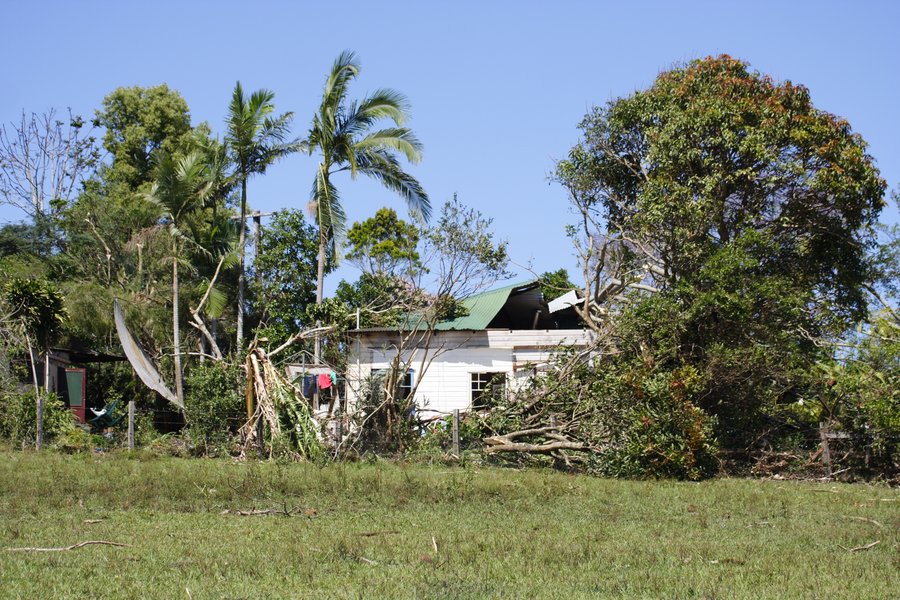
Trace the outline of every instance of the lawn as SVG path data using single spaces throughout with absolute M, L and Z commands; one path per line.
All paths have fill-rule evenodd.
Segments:
M 326 466 L 152 457 L 148 454 L 75 455 L 0 452 L 0 598 L 638 598 L 898 598 L 900 493 L 885 486 L 721 479 L 700 483 L 606 480 L 548 472 L 378 463 L 335 464 Z M 86 540 L 110 540 L 127 546 L 90 545 L 62 552 L 19 551 L 9 548 L 69 546 Z M 269 515 L 240 514 L 272 509 Z

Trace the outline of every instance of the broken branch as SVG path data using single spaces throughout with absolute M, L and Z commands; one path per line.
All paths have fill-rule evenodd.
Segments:
M 106 545 L 118 547 L 127 547 L 127 544 L 109 541 L 99 540 L 92 540 L 88 541 L 85 541 L 64 547 L 31 547 L 5 548 L 9 551 L 34 552 L 58 552 L 69 551 L 89 545 Z

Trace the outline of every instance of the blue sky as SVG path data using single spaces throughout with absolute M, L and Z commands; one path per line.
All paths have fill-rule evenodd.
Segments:
M 660 71 L 693 58 L 724 52 L 749 62 L 754 69 L 807 86 L 817 107 L 845 117 L 870 145 L 869 149 L 892 189 L 900 187 L 900 121 L 897 98 L 900 93 L 900 3 L 890 2 L 515 2 L 199 2 L 52 2 L 3 0 L 3 19 L 0 121 L 16 120 L 22 109 L 40 112 L 53 107 L 91 116 L 106 94 L 119 86 L 169 84 L 187 99 L 195 122 L 205 121 L 220 133 L 226 106 L 237 79 L 248 89 L 265 87 L 275 91 L 277 109 L 295 111 L 295 134 L 305 134 L 330 63 L 345 48 L 358 52 L 364 68 L 351 93 L 358 97 L 378 87 L 393 87 L 408 95 L 414 109 L 411 125 L 425 145 L 424 162 L 412 168 L 437 206 L 454 194 L 492 219 L 497 236 L 507 240 L 521 279 L 528 278 L 527 264 L 537 272 L 575 265 L 563 226 L 573 220 L 563 190 L 547 180 L 553 166 L 578 139 L 577 124 L 590 107 L 648 86 Z M 253 208 L 306 207 L 315 161 L 309 156 L 293 156 L 249 184 Z M 367 218 L 385 204 L 402 210 L 401 202 L 367 181 L 338 181 L 351 221 Z M 329 290 L 342 278 L 356 278 L 351 266 L 328 278 Z M 20 215 L 0 207 L 0 222 L 19 220 Z M 900 220 L 896 205 L 882 214 L 886 223 Z

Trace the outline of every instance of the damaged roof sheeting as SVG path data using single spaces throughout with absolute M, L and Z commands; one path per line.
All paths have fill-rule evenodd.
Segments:
M 518 329 L 532 329 L 536 313 L 544 309 L 538 282 L 526 282 L 507 286 L 472 296 L 461 301 L 468 314 L 451 320 L 439 322 L 435 327 L 436 330 L 479 330 L 493 328 Z
M 475 331 L 491 329 L 522 330 L 580 328 L 582 324 L 571 325 L 568 321 L 564 324 L 556 315 L 552 315 L 543 297 L 538 281 L 531 281 L 506 286 L 471 296 L 460 301 L 466 312 L 465 315 L 439 322 L 435 326 L 435 331 Z M 361 332 L 392 331 L 397 328 L 385 327 L 357 329 Z M 414 327 L 413 319 L 409 318 L 410 327 Z

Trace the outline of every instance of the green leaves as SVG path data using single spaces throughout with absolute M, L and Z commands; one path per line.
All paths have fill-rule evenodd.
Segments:
M 13 311 L 12 316 L 20 322 L 28 334 L 35 337 L 40 347 L 46 348 L 61 331 L 66 321 L 67 315 L 62 294 L 53 284 L 45 280 L 22 278 L 13 278 L 4 285 L 4 294 L 6 302 Z

